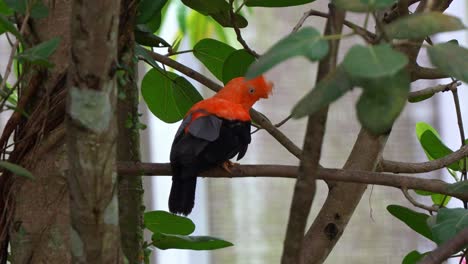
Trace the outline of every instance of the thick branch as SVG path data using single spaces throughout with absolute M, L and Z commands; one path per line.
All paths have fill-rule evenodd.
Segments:
M 440 79 L 449 77 L 449 76 L 441 72 L 438 69 L 432 68 L 423 67 L 416 64 L 411 67 L 411 78 L 414 82 L 414 80 L 425 79 Z
M 352 183 L 358 183 L 378 185 L 393 187 L 400 189 L 405 188 L 409 189 L 429 191 L 455 197 L 464 200 L 468 200 L 468 193 L 456 193 L 449 190 L 450 185 L 443 181 L 436 179 L 427 179 L 414 177 L 407 175 L 398 175 L 383 173 L 364 171 L 339 169 L 319 168 L 317 171 L 317 179 L 323 180 L 328 182 L 330 181 Z M 202 173 L 199 177 L 216 178 L 233 178 L 256 177 L 281 178 L 296 178 L 297 176 L 299 167 L 290 165 L 276 165 L 261 164 L 257 165 L 235 165 L 232 169 L 232 174 L 220 168 L 215 168 Z M 152 176 L 163 176 L 172 175 L 171 169 L 169 163 L 145 163 L 123 162 L 118 162 L 118 173 L 121 175 L 135 176 L 139 175 Z
M 456 236 L 450 240 L 446 242 L 430 253 L 424 257 L 420 264 L 438 264 L 449 258 L 453 254 L 461 250 L 468 245 L 468 227 L 459 232 Z
M 268 132 L 281 144 L 291 153 L 300 159 L 301 149 L 295 145 L 292 141 L 270 122 L 264 115 L 257 111 L 252 108 L 250 113 L 253 120 Z M 222 87 L 210 79 L 205 76 L 182 64 L 178 62 L 160 54 L 154 52 L 150 52 L 151 56 L 157 61 L 170 67 L 188 76 L 204 85 L 210 89 L 214 91 L 219 91 Z
M 433 171 L 439 169 L 446 167 L 451 164 L 460 160 L 468 155 L 468 146 L 464 146 L 458 150 L 442 158 L 430 161 L 418 163 L 411 163 L 392 161 L 386 160 L 382 160 L 379 165 L 381 171 L 397 173 L 420 173 Z

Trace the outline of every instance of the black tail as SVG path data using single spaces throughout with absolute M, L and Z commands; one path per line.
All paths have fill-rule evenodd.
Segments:
M 169 198 L 169 209 L 171 213 L 186 215 L 190 214 L 194 206 L 195 197 L 196 183 L 197 178 L 196 175 L 187 177 L 185 174 L 183 178 L 181 174 L 177 176 L 172 176 L 172 185 Z

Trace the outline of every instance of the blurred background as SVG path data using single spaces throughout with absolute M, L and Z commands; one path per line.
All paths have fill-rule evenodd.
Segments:
M 153 250 L 153 263 L 189 264 L 248 264 L 279 263 L 294 183 L 291 179 L 248 178 L 238 179 L 206 179 L 200 178 L 197 185 L 196 204 L 193 212 L 190 216 L 197 226 L 196 235 L 212 235 L 232 242 L 235 246 L 215 251 Z M 407 253 L 413 250 L 425 252 L 433 249 L 434 244 L 411 230 L 387 212 L 386 205 L 397 204 L 412 207 L 398 189 L 369 186 L 358 208 L 344 234 L 325 263 L 399 263 Z M 460 147 L 460 142 L 452 93 L 439 93 L 429 100 L 415 104 L 408 104 L 394 126 L 383 156 L 390 160 L 419 162 L 427 159 L 416 138 L 415 124 L 422 121 L 430 124 L 439 131 L 445 143 L 454 150 Z M 256 104 L 255 108 L 266 114 L 275 124 L 287 117 L 295 103 L 314 86 L 317 66 L 301 58 L 288 60 L 267 73 L 267 78 L 275 83 L 273 96 Z M 313 8 L 327 13 L 327 1 L 317 1 L 311 4 L 287 8 L 261 8 L 243 9 L 250 25 L 241 31 L 247 43 L 260 54 L 291 31 L 305 11 Z M 356 89 L 331 105 L 321 161 L 322 166 L 336 168 L 342 167 L 356 139 L 359 127 L 354 108 L 360 89 Z M 232 46 L 239 48 L 233 29 L 223 30 L 212 23 L 211 19 L 187 9 L 177 0 L 173 0 L 168 7 L 160 33 L 165 40 L 172 42 L 183 36 L 180 50 L 191 49 L 198 40 L 209 37 L 225 41 Z M 141 133 L 142 140 L 143 162 L 168 162 L 171 143 L 179 124 L 165 124 L 152 115 L 142 100 L 140 111 L 144 114 L 142 122 L 149 127 Z M 251 145 L 241 164 L 272 164 L 297 165 L 299 161 L 264 131 L 253 134 Z M 145 201 L 147 210 L 167 210 L 167 200 L 171 184 L 171 177 L 145 177 Z M 287 121 L 280 129 L 298 145 L 302 146 L 305 128 L 305 119 Z M 437 43 L 456 38 L 462 46 L 468 46 L 467 31 L 459 31 L 436 35 L 432 40 Z M 468 1 L 455 0 L 447 13 L 460 17 L 468 24 Z M 177 56 L 178 61 L 215 79 L 189 52 Z M 327 195 L 327 186 L 320 181 L 310 217 L 311 223 Z M 4 70 L 11 50 L 3 34 L 0 40 L 0 71 Z M 466 85 L 460 87 L 459 92 L 465 125 L 468 124 L 468 94 Z M 310 17 L 303 26 L 312 26 L 323 32 L 325 18 Z M 447 83 L 451 80 L 437 80 L 437 82 L 417 82 L 412 85 L 413 91 L 440 83 Z M 341 42 L 341 57 L 349 47 L 358 42 L 360 38 L 348 38 Z M 359 24 L 363 23 L 363 16 L 348 13 L 347 19 Z M 212 92 L 188 78 L 197 87 L 204 97 L 212 96 Z M 452 180 L 443 169 L 430 176 Z M 144 76 L 147 67 L 142 63 L 139 68 L 140 77 Z M 430 66 L 422 55 L 419 64 Z M 181 33 L 181 22 L 186 26 L 185 33 Z M 420 201 L 431 203 L 430 198 L 424 198 Z M 155 50 L 165 55 L 165 50 Z M 453 206 L 462 206 L 454 201 Z M 458 263 L 457 259 L 449 263 Z

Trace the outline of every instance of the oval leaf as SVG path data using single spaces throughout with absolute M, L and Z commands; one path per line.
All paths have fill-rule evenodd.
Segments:
M 327 55 L 329 49 L 328 42 L 321 37 L 320 33 L 315 29 L 310 27 L 306 27 L 285 37 L 275 44 L 257 61 L 250 66 L 247 72 L 246 77 L 250 79 L 260 75 L 264 73 L 278 64 L 290 58 L 297 56 L 304 56 L 311 61 L 316 61 L 321 59 Z
M 405 70 L 394 76 L 382 78 L 363 80 L 359 84 L 364 90 L 358 101 L 356 106 L 358 118 L 363 127 L 367 128 L 371 132 L 378 135 L 381 134 L 388 133 L 397 117 L 399 116 L 404 107 L 410 87 L 410 80 Z
M 153 17 L 161 12 L 162 9 L 167 2 L 167 0 L 141 0 L 139 3 L 138 7 L 137 24 L 143 24 L 147 22 Z
M 319 82 L 315 88 L 301 99 L 292 110 L 292 114 L 294 118 L 299 118 L 304 116 L 313 114 L 322 108 L 328 105 L 339 98 L 353 87 L 352 83 L 348 76 L 341 66 L 333 72 L 327 75 L 327 77 Z
M 468 50 L 453 43 L 449 42 L 442 44 L 436 45 L 428 48 L 428 52 L 431 62 L 444 73 L 463 81 L 468 84 Z
M 441 32 L 460 30 L 465 28 L 465 27 L 459 18 L 443 14 L 439 12 L 430 12 L 426 13 L 422 13 L 405 16 L 393 22 L 385 27 L 385 32 L 389 38 L 404 39 L 425 38 L 427 36 Z
M 204 250 L 211 250 L 223 248 L 228 247 L 234 245 L 227 241 L 213 237 L 205 236 L 190 236 L 172 235 L 155 232 L 152 237 L 153 245 L 161 249 L 172 249 L 170 248 L 179 249 Z
M 194 56 L 203 63 L 208 70 L 219 80 L 223 81 L 223 66 L 225 61 L 229 56 L 235 49 L 228 45 L 222 42 L 212 39 L 203 39 L 196 44 L 193 49 Z
M 140 44 L 145 46 L 154 47 L 170 47 L 170 44 L 162 38 L 156 35 L 152 32 L 150 28 L 145 25 L 137 25 L 134 30 L 135 37 L 135 41 Z
M 228 57 L 227 57 L 223 65 L 222 76 L 223 83 L 226 84 L 234 78 L 244 76 L 247 71 L 248 67 L 255 61 L 255 57 L 243 49 L 232 52 Z
M 407 57 L 403 54 L 392 49 L 390 45 L 386 44 L 370 46 L 355 45 L 351 48 L 345 57 L 343 63 L 344 68 L 352 77 L 361 78 L 376 78 L 395 75 L 407 65 L 408 61 Z
M 160 69 L 154 68 L 146 73 L 142 81 L 141 90 L 142 96 L 152 113 L 161 120 L 167 123 L 173 123 L 182 119 L 193 104 L 203 99 L 198 92 L 185 78 L 181 77 L 174 73 L 170 72 L 165 72 Z
M 454 152 L 444 144 L 441 139 L 440 136 L 436 130 L 428 124 L 423 122 L 416 123 L 416 129 L 417 137 L 419 141 L 429 160 L 432 160 L 442 158 Z M 454 162 L 447 167 L 453 170 L 460 171 L 460 167 L 458 162 Z
M 168 234 L 181 235 L 188 235 L 194 232 L 195 228 L 195 224 L 188 218 L 172 214 L 168 212 L 164 211 L 151 211 L 144 213 L 144 223 L 146 228 L 153 232 L 160 232 Z
M 436 219 L 436 223 L 432 227 L 432 234 L 435 242 L 439 245 L 449 240 L 455 236 L 459 232 L 468 226 L 468 210 L 461 208 L 441 208 L 438 212 Z
M 16 175 L 27 178 L 33 180 L 34 180 L 34 178 L 32 174 L 26 169 L 16 164 L 6 161 L 0 161 L 0 167 L 4 168 L 13 173 Z
M 53 66 L 48 59 L 54 52 L 58 46 L 61 40 L 58 36 L 47 41 L 41 43 L 31 48 L 25 50 L 21 53 L 15 57 L 20 61 L 27 61 L 33 64 L 49 67 Z
M 207 15 L 209 15 L 223 11 L 229 11 L 230 7 L 228 3 L 224 0 L 182 0 L 183 3 L 187 6 L 197 11 L 202 14 Z
M 301 5 L 313 2 L 316 0 L 246 0 L 245 2 L 246 6 L 250 6 L 252 7 L 256 6 L 261 7 L 284 7 Z
M 390 205 L 386 208 L 392 215 L 400 220 L 413 230 L 431 240 L 433 240 L 432 233 L 427 223 L 427 219 L 429 218 L 429 215 L 417 212 L 405 207 L 397 205 Z
M 411 251 L 411 252 L 407 254 L 404 258 L 402 262 L 402 264 L 416 264 L 428 253 L 421 254 L 420 252 L 416 251 Z
M 395 0 L 333 0 L 332 2 L 338 7 L 347 10 L 355 12 L 369 12 L 384 9 L 392 5 L 397 1 Z

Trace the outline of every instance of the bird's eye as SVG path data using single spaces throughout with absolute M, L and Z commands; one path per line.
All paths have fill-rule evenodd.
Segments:
M 248 90 L 250 94 L 253 94 L 255 92 L 255 88 L 253 87 L 249 87 L 249 90 Z

